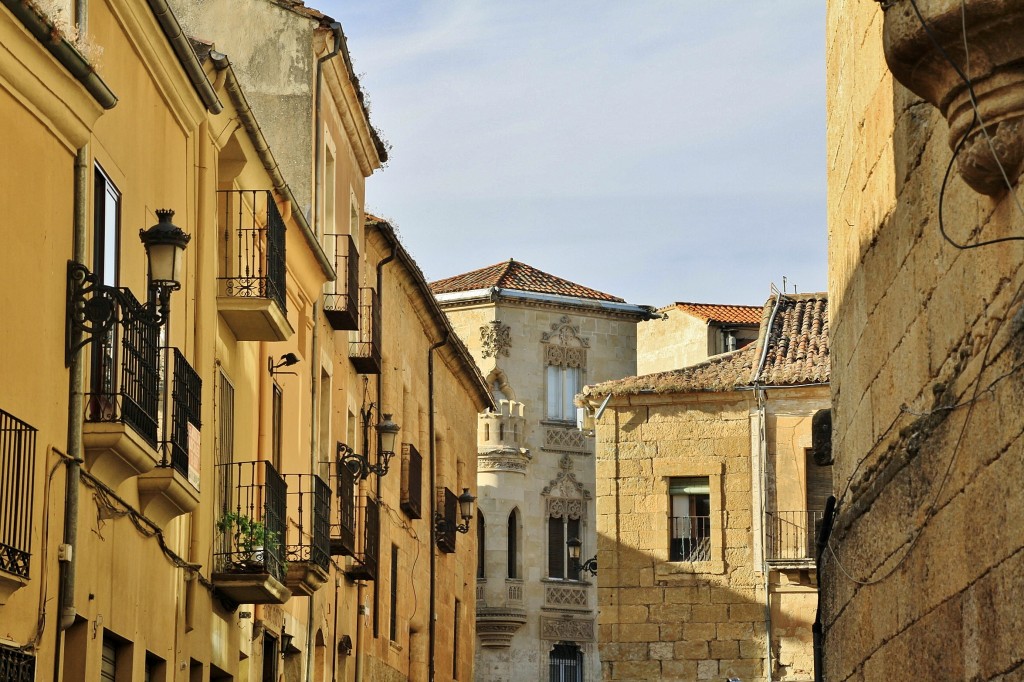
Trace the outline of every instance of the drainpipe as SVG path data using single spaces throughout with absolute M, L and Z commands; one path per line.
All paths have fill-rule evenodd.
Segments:
M 815 618 L 812 628 L 813 644 L 814 682 L 824 682 L 824 633 L 821 615 L 822 579 L 824 552 L 828 544 L 835 518 L 836 499 L 833 494 L 827 499 L 822 524 L 816 542 L 816 549 L 815 560 L 817 584 L 817 604 Z
M 436 534 L 434 521 L 436 513 L 436 482 L 437 478 L 434 403 L 434 373 L 433 366 L 434 351 L 448 343 L 448 333 L 446 329 L 440 341 L 430 346 L 427 357 L 428 367 L 428 381 L 429 465 L 431 473 L 430 502 L 430 573 L 428 644 L 429 659 L 428 672 L 428 682 L 433 682 L 435 678 L 435 673 L 436 603 Z
M 314 216 L 314 230 L 317 237 L 323 235 L 323 227 L 319 219 L 318 204 L 323 180 L 322 175 L 322 149 L 323 145 L 322 134 L 322 75 L 323 63 L 339 54 L 344 40 L 341 24 L 333 21 L 330 25 L 334 38 L 334 44 L 332 50 L 317 60 L 315 83 L 315 114 L 314 119 L 315 131 L 314 190 L 314 205 L 311 210 Z
M 76 552 L 77 540 L 80 478 L 83 450 L 84 401 L 83 397 L 84 379 L 82 353 L 80 348 L 70 358 L 69 371 L 67 451 L 68 455 L 64 513 L 63 545 L 68 552 L 59 563 L 58 626 L 56 630 L 54 676 L 55 682 L 62 667 L 62 633 L 74 623 L 76 615 L 75 598 Z M 89 175 L 89 147 L 88 143 L 77 151 L 74 164 L 74 191 L 72 259 L 76 262 L 85 264 Z M 76 345 L 81 341 L 82 331 L 72 331 L 71 343 Z M 80 9 L 84 13 L 84 0 Z

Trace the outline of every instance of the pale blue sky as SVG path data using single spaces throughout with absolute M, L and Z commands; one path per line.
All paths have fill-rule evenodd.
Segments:
M 802 292 L 826 288 L 824 33 L 824 4 L 819 0 L 739 1 L 635 0 L 631 2 L 530 0 L 508 2 L 457 0 L 310 0 L 344 25 L 355 67 L 370 98 L 372 120 L 393 147 L 391 163 L 367 182 L 367 209 L 392 221 L 429 279 L 439 279 L 514 257 L 551 273 L 641 303 L 661 306 L 674 300 L 760 304 L 784 275 Z

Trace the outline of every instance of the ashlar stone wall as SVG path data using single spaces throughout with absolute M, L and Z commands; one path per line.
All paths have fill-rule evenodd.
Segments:
M 599 643 L 605 680 L 720 680 L 729 674 L 744 680 L 763 679 L 766 652 L 764 646 L 766 613 L 763 575 L 755 569 L 753 555 L 751 471 L 750 394 L 735 393 L 664 396 L 636 396 L 614 398 L 597 424 L 597 523 L 600 570 L 599 603 Z M 712 543 L 708 562 L 669 562 L 670 477 L 708 476 L 710 489 Z
M 1024 583 L 1024 512 L 1021 395 L 1022 245 L 1017 241 L 963 251 L 944 241 L 938 223 L 939 190 L 951 154 L 947 123 L 939 112 L 892 80 L 883 56 L 883 12 L 878 3 L 831 0 L 827 14 L 828 204 L 832 351 L 833 435 L 839 512 L 823 572 L 826 679 L 832 682 L 891 679 L 996 680 L 1020 678 L 1024 666 L 1019 634 L 1024 619 L 1020 596 Z M 945 195 L 945 227 L 954 240 L 972 242 L 1024 234 L 1022 216 L 1010 191 L 991 197 L 973 192 L 954 172 Z M 909 4 L 896 2 L 888 12 L 910 12 Z M 985 3 L 966 2 L 969 18 Z M 972 44 L 974 58 L 986 49 L 983 41 Z

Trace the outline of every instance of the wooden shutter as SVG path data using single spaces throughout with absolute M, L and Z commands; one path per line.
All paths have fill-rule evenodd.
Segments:
M 416 448 L 411 444 L 405 443 L 403 447 L 402 458 L 401 494 L 400 507 L 411 519 L 422 519 L 422 457 Z
M 454 553 L 456 545 L 456 526 L 458 518 L 458 498 L 449 488 L 441 487 L 437 489 L 438 505 L 443 517 L 447 522 L 444 528 L 438 532 L 436 540 L 438 548 L 444 553 Z
M 564 523 L 562 518 L 548 517 L 548 578 L 565 578 L 565 570 L 566 542 Z

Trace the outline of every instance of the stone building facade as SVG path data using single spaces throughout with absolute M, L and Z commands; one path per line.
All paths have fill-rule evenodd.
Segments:
M 0 174 L 0 198 L 17 224 L 0 259 L 11 285 L 0 347 L 5 362 L 0 394 L 0 678 L 66 681 L 143 679 L 155 682 L 468 679 L 473 675 L 475 537 L 450 530 L 464 520 L 448 505 L 452 491 L 475 490 L 476 415 L 492 406 L 489 390 L 410 257 L 386 222 L 362 220 L 363 181 L 383 160 L 332 20 L 304 8 L 271 16 L 303 26 L 309 66 L 338 46 L 325 81 L 322 145 L 334 145 L 335 173 L 314 173 L 313 145 L 287 151 L 302 156 L 309 181 L 291 186 L 249 98 L 241 75 L 216 43 L 189 40 L 176 15 L 162 2 L 116 0 L 75 4 L 84 15 L 76 43 L 67 25 L 22 2 L 3 2 L 0 12 L 0 113 L 10 133 Z M 169 217 L 189 236 L 166 315 L 154 289 L 138 231 Z M 376 428 L 390 423 L 401 426 L 389 465 Z M 229 27 L 240 35 L 259 22 L 237 11 Z M 313 177 L 334 178 L 334 205 Z M 78 48 L 103 52 L 100 63 L 89 62 Z M 346 249 L 336 249 L 330 237 L 345 237 Z
M 1020 522 L 1022 464 L 1020 389 L 1022 254 L 1019 174 L 1022 160 L 1020 63 L 1024 2 L 907 0 L 882 4 L 829 1 L 827 15 L 829 288 L 833 309 L 833 433 L 838 511 L 823 569 L 825 679 L 832 681 L 889 679 L 1002 680 L 1020 677 L 1024 658 L 1018 639 L 1024 536 Z
M 432 288 L 458 334 L 474 356 L 491 389 L 497 408 L 479 415 L 477 473 L 480 515 L 478 537 L 476 681 L 501 682 L 535 679 L 570 681 L 599 678 L 596 589 L 592 576 L 580 572 L 568 555 L 567 540 L 580 539 L 584 559 L 596 553 L 595 474 L 592 441 L 577 427 L 574 397 L 584 384 L 630 375 L 635 371 L 636 323 L 650 314 L 649 309 L 551 275 L 523 263 L 510 261 L 432 283 Z
M 715 355 L 740 349 L 756 340 L 759 328 L 762 306 L 753 306 L 679 302 L 657 309 L 658 316 L 637 326 L 637 373 L 643 375 L 672 370 L 697 364 Z
M 825 294 L 775 295 L 763 307 L 757 342 L 690 367 L 587 386 L 580 399 L 593 413 L 596 426 L 599 642 L 605 680 L 813 680 L 811 629 L 816 604 L 816 580 L 811 541 L 830 489 L 830 467 L 818 467 L 811 456 L 813 415 L 829 409 L 828 303 Z

